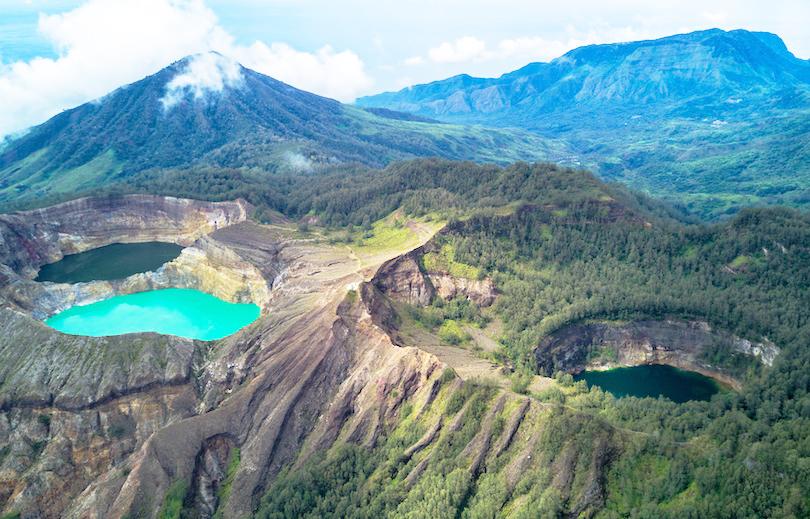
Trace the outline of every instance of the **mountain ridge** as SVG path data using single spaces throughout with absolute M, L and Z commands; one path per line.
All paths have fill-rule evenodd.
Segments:
M 453 123 L 479 124 L 528 130 L 546 138 L 564 140 L 580 164 L 594 170 L 607 180 L 621 181 L 650 194 L 666 197 L 710 218 L 736 211 L 744 205 L 782 203 L 801 206 L 810 202 L 810 130 L 810 61 L 795 57 L 776 34 L 713 29 L 653 40 L 579 47 L 548 63 L 532 63 L 496 78 L 474 78 L 468 74 L 359 99 L 357 106 L 387 108 Z
M 776 34 L 752 32 L 740 30 L 726 32 L 718 29 L 708 30 L 670 36 L 658 39 L 630 42 L 588 45 L 576 48 L 549 62 L 533 62 L 494 78 L 476 77 L 466 74 L 459 74 L 446 79 L 408 87 L 395 92 L 388 92 L 359 98 L 357 104 L 361 106 L 374 106 L 389 99 L 402 98 L 400 108 L 406 111 L 413 111 L 413 107 L 407 104 L 407 100 L 417 96 L 424 96 L 429 94 L 432 87 L 444 86 L 448 89 L 471 86 L 489 87 L 502 85 L 504 81 L 521 80 L 530 74 L 535 75 L 542 73 L 550 74 L 556 72 L 549 68 L 580 64 L 591 65 L 594 60 L 614 59 L 618 56 L 627 57 L 639 49 L 652 48 L 675 44 L 696 44 L 705 45 L 710 42 L 715 50 L 726 49 L 747 50 L 738 48 L 741 44 L 758 42 L 766 49 L 774 54 L 771 58 L 779 58 L 782 62 L 790 65 L 792 72 L 791 77 L 804 83 L 810 83 L 810 61 L 797 58 L 789 51 L 783 41 Z M 420 107 L 419 113 L 432 113 L 429 107 Z M 534 82 L 530 87 L 537 87 Z
M 524 132 L 509 130 L 492 130 L 442 124 L 404 114 L 383 113 L 356 108 L 296 88 L 242 66 L 218 54 L 210 53 L 185 58 L 143 79 L 120 88 L 95 101 L 67 110 L 9 143 L 0 152 L 0 202 L 15 199 L 36 199 L 59 193 L 77 193 L 124 179 L 148 170 L 205 165 L 233 168 L 252 168 L 270 172 L 304 170 L 344 163 L 382 166 L 393 160 L 429 156 L 497 162 L 562 157 L 561 146 Z

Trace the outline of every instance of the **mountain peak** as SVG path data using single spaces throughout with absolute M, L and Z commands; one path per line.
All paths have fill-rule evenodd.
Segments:
M 496 78 L 473 78 L 463 75 L 408 88 L 396 93 L 387 93 L 359 99 L 359 106 L 379 107 L 412 112 L 428 117 L 455 115 L 469 117 L 496 112 L 512 112 L 517 109 L 534 113 L 527 117 L 536 118 L 537 114 L 570 109 L 574 106 L 588 105 L 595 107 L 603 103 L 650 106 L 654 103 L 687 103 L 694 99 L 716 99 L 719 104 L 734 96 L 743 96 L 756 92 L 761 94 L 810 85 L 810 62 L 796 58 L 777 35 L 743 30 L 727 31 L 715 28 L 656 39 L 622 43 L 588 45 L 574 49 L 548 63 L 532 63 Z
M 168 68 L 174 72 L 173 76 L 166 84 L 166 93 L 160 100 L 164 109 L 168 110 L 184 99 L 190 97 L 196 101 L 205 99 L 212 94 L 219 94 L 228 88 L 239 88 L 243 82 L 243 68 L 238 62 L 215 51 L 210 51 L 189 56 L 173 64 Z
M 0 202 L 54 196 L 60 193 L 98 188 L 144 172 L 199 165 L 220 168 L 254 168 L 270 171 L 299 171 L 313 165 L 328 165 L 345 162 L 379 166 L 396 159 L 443 155 L 449 158 L 488 160 L 536 160 L 560 153 L 538 137 L 510 129 L 484 133 L 390 112 L 362 111 L 294 87 L 242 66 L 227 56 L 210 52 L 185 57 L 152 75 L 114 91 L 96 101 L 67 110 L 6 145 L 0 152 Z

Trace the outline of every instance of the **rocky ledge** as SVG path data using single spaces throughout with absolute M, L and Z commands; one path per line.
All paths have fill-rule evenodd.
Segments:
M 444 271 L 431 271 L 423 269 L 420 259 L 424 252 L 422 247 L 409 253 L 393 259 L 382 265 L 374 279 L 375 286 L 393 300 L 417 306 L 426 306 L 436 297 L 448 300 L 458 297 L 466 298 L 478 306 L 485 307 L 492 305 L 497 294 L 491 278 L 471 279 L 454 276 Z

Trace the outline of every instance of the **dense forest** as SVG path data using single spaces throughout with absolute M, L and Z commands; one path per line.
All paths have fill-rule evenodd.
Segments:
M 679 404 L 663 399 L 616 398 L 560 375 L 558 386 L 534 397 L 553 406 L 543 419 L 542 448 L 534 454 L 552 465 L 564 445 L 579 457 L 573 486 L 588 494 L 582 474 L 593 474 L 592 459 L 610 459 L 604 478 L 607 495 L 600 510 L 573 510 L 571 502 L 550 492 L 550 474 L 535 474 L 508 491 L 497 459 L 492 472 L 473 479 L 458 465 L 459 446 L 467 444 L 494 394 L 490 387 L 471 385 L 463 391 L 447 392 L 431 412 L 451 416 L 465 405 L 470 418 L 461 429 L 446 432 L 416 488 L 407 487 L 404 480 L 414 462 L 401 459 L 402 449 L 427 432 L 426 419 L 407 416 L 372 449 L 347 446 L 316 456 L 294 471 L 286 471 L 272 484 L 259 509 L 259 517 L 321 517 L 329 513 L 345 517 L 555 517 L 576 512 L 603 517 L 808 517 L 810 511 L 810 216 L 790 209 L 746 209 L 732 219 L 712 224 L 699 224 L 675 209 L 619 187 L 602 183 L 588 173 L 544 164 L 516 164 L 507 168 L 434 160 L 396 163 L 383 170 L 346 166 L 321 175 L 288 175 L 217 169 L 156 171 L 124 180 L 106 194 L 137 191 L 212 199 L 245 198 L 255 205 L 258 219 L 289 218 L 331 228 L 365 228 L 396 210 L 446 219 L 449 223 L 430 245 L 434 255 L 480 276 L 490 276 L 501 294 L 491 312 L 503 322 L 502 355 L 520 374 L 535 371 L 533 351 L 541 337 L 567 324 L 589 318 L 612 319 L 682 317 L 704 319 L 717 327 L 752 340 L 769 339 L 782 350 L 773 366 L 766 368 L 721 349 L 709 353 L 716 362 L 730 366 L 744 381 L 743 390 L 719 392 L 711 401 Z M 436 315 L 474 321 L 481 316 L 453 304 Z
M 630 398 L 600 402 L 597 413 L 617 425 L 667 439 L 649 443 L 631 456 L 622 456 L 612 469 L 619 480 L 612 490 L 616 495 L 638 492 L 630 509 L 615 504 L 622 515 L 634 512 L 640 516 L 747 517 L 801 517 L 810 513 L 808 498 L 810 442 L 810 371 L 810 219 L 804 213 L 783 209 L 750 209 L 723 224 L 686 226 L 660 220 L 652 223 L 638 213 L 623 212 L 606 219 L 607 209 L 599 204 L 586 203 L 563 210 L 526 205 L 508 216 L 476 216 L 453 225 L 437 239 L 443 250 L 453 249 L 455 260 L 478 268 L 493 276 L 502 293 L 495 306 L 507 329 L 502 342 L 515 363 L 533 369 L 533 351 L 542 336 L 570 322 L 591 318 L 621 319 L 682 317 L 704 319 L 720 328 L 751 339 L 770 339 L 783 350 L 773 368 L 765 370 L 729 351 L 709 352 L 714 362 L 737 368 L 746 382 L 743 392 L 729 392 L 706 403 L 674 404 L 668 401 Z M 675 456 L 677 471 L 663 479 L 664 489 L 696 486 L 695 499 L 676 513 L 662 504 L 674 497 L 666 490 L 645 488 L 637 456 L 660 460 Z M 709 448 L 699 453 L 668 452 L 662 447 L 669 442 L 708 442 Z
M 373 169 L 358 164 L 335 166 L 320 171 L 291 173 L 269 172 L 263 169 L 202 167 L 171 169 L 153 169 L 134 175 L 123 175 L 109 187 L 44 198 L 8 207 L 19 208 L 49 205 L 69 198 L 137 192 L 213 200 L 245 199 L 256 207 L 256 216 L 261 220 L 280 214 L 296 220 L 308 215 L 315 216 L 320 224 L 329 227 L 359 226 L 382 218 L 400 207 L 413 216 L 436 212 L 449 217 L 466 215 L 486 209 L 522 203 L 567 205 L 596 201 L 607 196 L 647 217 L 676 221 L 696 221 L 681 210 L 654 200 L 616 184 L 605 184 L 588 172 L 545 163 L 531 164 L 520 162 L 507 167 L 469 162 L 434 159 L 420 159 L 395 163 L 383 169 Z

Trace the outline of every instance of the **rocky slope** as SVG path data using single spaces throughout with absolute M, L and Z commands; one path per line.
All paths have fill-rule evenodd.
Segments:
M 174 283 L 196 276 L 213 262 L 227 270 L 249 264 L 267 284 L 261 319 L 229 338 L 209 343 L 145 334 L 103 338 L 64 336 L 31 317 L 32 306 L 8 300 L 0 316 L 0 513 L 21 512 L 23 517 L 156 517 L 167 506 L 182 506 L 198 517 L 245 517 L 263 509 L 287 467 L 306 468 L 331 453 L 355 446 L 372 456 L 394 441 L 398 455 L 392 468 L 381 463 L 378 469 L 398 471 L 414 499 L 432 482 L 451 449 L 473 503 L 475 481 L 488 472 L 501 474 L 512 488 L 546 488 L 563 499 L 572 514 L 594 511 L 604 500 L 604 471 L 617 452 L 620 433 L 588 416 L 559 416 L 546 404 L 488 387 L 461 382 L 437 357 L 417 348 L 396 346 L 381 320 L 396 317 L 392 300 L 377 287 L 386 286 L 389 293 L 411 293 L 406 277 L 432 293 L 430 278 L 414 268 L 413 255 L 374 255 L 376 263 L 359 259 L 344 248 L 295 237 L 291 231 L 241 221 L 198 239 L 191 249 L 206 260 L 194 262 L 182 256 L 152 275 L 153 282 L 174 268 Z M 44 251 L 31 249 L 28 255 L 7 256 L 16 262 L 16 285 L 26 284 L 41 260 L 60 251 L 59 243 L 88 243 L 77 226 L 66 241 L 39 239 Z M 573 420 L 588 437 L 559 441 L 554 431 Z M 133 235 L 145 221 L 133 217 L 134 227 L 127 233 L 120 220 L 109 219 L 123 235 Z M 190 240 L 198 235 L 179 224 L 185 217 L 173 221 L 178 233 Z M 480 293 L 454 281 L 456 289 L 478 298 Z M 218 281 L 226 288 L 237 279 L 225 277 Z M 232 298 L 257 296 L 247 289 Z M 515 506 L 535 506 L 527 497 Z M 189 211 L 205 210 L 188 203 Z M 554 477 L 543 466 L 553 465 Z M 111 290 L 125 290 L 113 282 Z
M 422 259 L 426 251 L 431 249 L 431 243 L 426 247 L 420 247 L 409 253 L 393 259 L 382 265 L 374 279 L 374 285 L 395 301 L 418 306 L 426 306 L 435 296 L 447 300 L 458 297 L 465 298 L 482 307 L 490 306 L 495 300 L 496 291 L 491 278 L 475 279 L 452 275 L 445 269 L 425 269 Z
M 491 304 L 496 292 L 491 280 L 462 278 L 442 269 L 424 269 L 423 253 L 434 249 L 426 228 L 415 250 L 358 252 L 301 235 L 285 226 L 265 226 L 244 220 L 243 204 L 208 205 L 170 199 L 120 199 L 108 218 L 93 218 L 87 207 L 107 207 L 108 202 L 85 200 L 73 224 L 65 206 L 43 211 L 38 227 L 22 227 L 27 218 L 10 219 L 3 238 L 33 245 L 23 253 L 7 254 L 0 331 L 0 513 L 20 512 L 23 517 L 113 518 L 156 517 L 172 507 L 200 517 L 248 517 L 297 506 L 298 501 L 276 502 L 289 487 L 305 493 L 304 474 L 352 475 L 341 463 L 348 452 L 368 463 L 362 484 L 328 483 L 347 492 L 365 492 L 356 502 L 370 510 L 422 510 L 437 491 L 446 498 L 447 510 L 464 509 L 485 515 L 491 507 L 531 516 L 540 513 L 591 517 L 606 503 L 611 465 L 644 433 L 617 428 L 594 414 L 457 377 L 437 356 L 399 340 L 397 330 L 402 304 L 424 305 L 434 297 L 466 297 L 481 307 Z M 32 315 L 73 301 L 162 285 L 193 286 L 233 300 L 253 300 L 263 306 L 259 320 L 230 337 L 210 343 L 146 334 L 101 338 L 65 336 L 43 325 Z M 69 248 L 104 244 L 103 221 L 111 222 L 110 236 L 145 236 L 190 244 L 179 258 L 156 271 L 116 283 L 71 285 L 39 284 L 30 280 L 41 262 Z M 151 227 L 140 206 L 176 208 Z M 625 331 L 601 331 L 603 337 L 628 336 L 642 347 L 649 340 Z M 688 355 L 698 329 L 675 345 Z M 311 516 L 335 515 L 338 498 Z M 745 344 L 767 360 L 773 352 L 764 345 Z M 580 344 L 574 339 L 559 342 L 559 353 Z M 679 336 L 669 329 L 658 332 L 663 343 Z M 291 508 L 290 515 L 300 516 L 307 510 Z M 87 238 L 80 222 L 87 222 Z
M 228 517 L 250 513 L 268 480 L 303 449 L 318 450 L 345 436 L 373 444 L 400 405 L 441 373 L 437 359 L 423 352 L 394 347 L 357 296 L 347 298 L 347 288 L 364 282 L 356 263 L 342 250 L 308 244 L 251 223 L 225 226 L 244 219 L 244 205 L 197 205 L 187 201 L 133 198 L 130 205 L 120 203 L 104 218 L 93 218 L 89 207 L 102 208 L 106 202 L 85 199 L 78 207 L 63 206 L 38 212 L 38 219 L 20 215 L 5 217 L 4 240 L 25 239 L 32 245 L 6 257 L 7 287 L 29 286 L 12 294 L 33 294 L 33 298 L 8 298 L 0 316 L 5 331 L 1 346 L 0 399 L 0 509 L 45 517 L 121 517 L 131 514 L 157 515 L 163 495 L 178 481 L 212 484 L 216 461 L 238 446 L 246 463 L 235 473 L 228 503 L 218 503 L 208 494 L 198 496 L 202 513 L 220 505 Z M 64 336 L 35 321 L 27 312 L 43 308 L 42 300 L 67 302 L 60 292 L 78 293 L 77 285 L 30 288 L 37 265 L 60 254 L 106 243 L 100 222 L 109 223 L 108 241 L 125 237 L 188 242 L 215 227 L 221 227 L 146 280 L 143 275 L 88 291 L 101 298 L 111 292 L 198 279 L 200 289 L 230 291 L 230 299 L 260 299 L 264 317 L 244 331 L 211 345 L 146 333 L 107 338 Z M 141 205 L 185 209 L 154 220 Z M 264 292 L 244 281 L 253 275 L 265 282 Z M 219 267 L 224 275 L 208 275 Z M 85 230 L 77 222 L 88 222 Z

